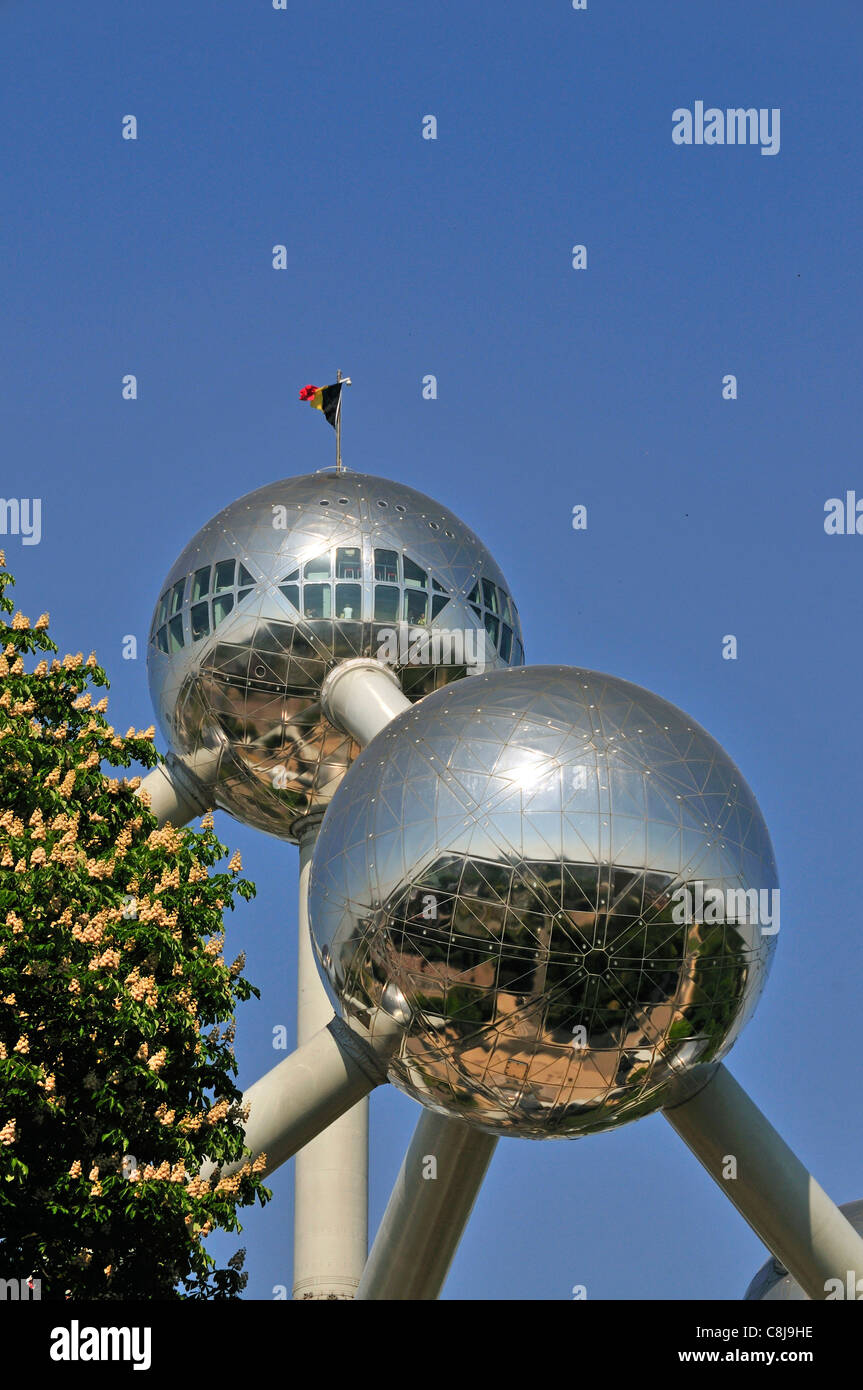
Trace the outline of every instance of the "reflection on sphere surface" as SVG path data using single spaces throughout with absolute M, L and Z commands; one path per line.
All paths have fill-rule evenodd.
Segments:
M 533 1137 L 572 1136 L 617 1126 L 663 1105 L 670 1084 L 694 1066 L 723 1057 L 753 1012 L 776 941 L 741 889 L 770 894 L 778 883 L 770 838 L 753 794 L 726 752 L 694 720 L 660 697 L 614 676 L 549 665 L 475 675 L 430 695 L 395 719 L 359 756 L 332 802 L 317 842 L 311 875 L 310 914 L 318 957 L 344 1013 L 364 1019 L 388 987 L 402 997 L 410 1019 L 389 1079 L 417 1099 L 495 1132 Z M 679 890 L 687 884 L 695 895 L 721 889 L 729 909 L 685 913 Z

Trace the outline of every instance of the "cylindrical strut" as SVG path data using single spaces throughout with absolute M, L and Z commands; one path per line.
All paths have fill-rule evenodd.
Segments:
M 411 1140 L 356 1294 L 358 1300 L 435 1300 L 440 1293 L 497 1144 L 496 1137 L 484 1133 L 462 1121 L 424 1109 Z
M 324 682 L 321 693 L 321 706 L 328 720 L 364 747 L 401 712 L 410 707 L 410 702 L 404 694 L 396 674 L 383 663 L 371 658 L 356 658 L 342 663 L 331 671 Z
M 213 791 L 220 753 L 203 750 L 195 757 L 184 761 L 172 753 L 168 754 L 164 762 L 151 770 L 143 780 L 137 794 L 146 793 L 150 810 L 156 817 L 160 827 L 169 822 L 175 826 L 185 825 L 214 807 Z
M 863 1278 L 863 1240 L 724 1066 L 720 1065 L 699 1092 L 679 1105 L 662 1113 L 770 1250 L 812 1299 L 825 1299 L 829 1280 L 840 1278 L 844 1289 L 849 1270 Z
M 295 1163 L 293 1299 L 353 1299 L 367 1257 L 368 1243 L 368 1101 L 365 1097 L 297 1154 Z M 309 816 L 297 827 L 300 855 L 298 945 L 298 1011 L 297 1040 L 300 1047 L 332 1018 L 333 1010 L 317 969 L 308 922 L 308 882 L 313 851 L 321 816 Z
M 345 1023 L 331 1016 L 326 1026 L 244 1092 L 242 1100 L 250 1109 L 244 1125 L 244 1139 L 252 1159 L 266 1153 L 265 1174 L 273 1171 L 309 1143 L 378 1085 L 386 1081 L 387 1056 L 397 1046 L 401 1030 L 396 1022 L 379 1013 L 373 1032 L 367 1039 L 353 1032 Z M 250 1160 L 248 1154 L 232 1164 L 221 1166 L 221 1176 L 230 1176 Z M 216 1168 L 211 1161 L 202 1166 L 201 1177 L 210 1177 Z

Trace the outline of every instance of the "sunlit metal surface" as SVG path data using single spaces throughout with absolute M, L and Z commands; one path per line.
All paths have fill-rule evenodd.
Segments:
M 319 959 L 345 1014 L 362 1018 L 388 990 L 401 998 L 407 1032 L 389 1076 L 397 1086 L 426 1103 L 495 1131 L 531 1137 L 572 1136 L 615 1126 L 656 1109 L 683 1072 L 725 1055 L 747 1020 L 762 989 L 775 943 L 772 925 L 730 899 L 730 914 L 708 890 L 775 890 L 778 881 L 770 839 L 753 794 L 725 751 L 695 721 L 656 695 L 615 677 L 547 665 L 479 675 L 436 692 L 395 719 L 359 756 L 328 809 L 317 844 L 311 874 L 310 916 Z M 691 921 L 676 893 L 683 885 L 693 888 Z M 697 912 L 699 884 L 709 907 Z
M 298 817 L 326 805 L 358 750 L 355 744 L 328 724 L 319 707 L 319 690 L 328 670 L 343 660 L 363 655 L 385 660 L 396 670 L 411 700 L 466 674 L 477 658 L 487 671 L 524 662 L 520 621 L 503 574 L 477 537 L 447 509 L 412 488 L 366 474 L 329 472 L 285 479 L 246 495 L 223 510 L 196 535 L 169 571 L 154 613 L 147 656 L 150 687 L 160 726 L 172 749 L 183 759 L 211 750 L 220 756 L 216 804 L 242 821 L 284 839 L 292 839 L 291 825 Z
M 797 1281 L 775 1257 L 771 1257 L 761 1268 L 751 1282 L 744 1296 L 745 1301 L 808 1301 L 807 1296 Z M 840 1210 L 856 1231 L 863 1237 L 863 1199 L 842 1205 Z M 863 1295 L 863 1288 L 857 1290 L 856 1279 L 863 1276 L 860 1271 L 854 1271 L 852 1277 L 854 1288 L 850 1288 L 846 1277 L 844 1289 L 835 1291 L 834 1298 L 838 1300 L 850 1298 L 857 1300 Z

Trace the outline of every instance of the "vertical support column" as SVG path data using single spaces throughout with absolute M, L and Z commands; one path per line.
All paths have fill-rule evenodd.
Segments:
M 353 1299 L 368 1253 L 368 1101 L 366 1097 L 302 1149 L 295 1157 L 293 1299 Z M 333 1008 L 320 978 L 310 935 L 308 916 L 308 885 L 314 846 L 323 816 L 311 814 L 297 826 L 300 857 L 298 935 L 298 1047 L 304 1044 L 333 1018 Z

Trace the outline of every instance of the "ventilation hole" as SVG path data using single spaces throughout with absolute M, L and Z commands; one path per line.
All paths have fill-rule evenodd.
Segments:
M 389 504 L 386 500 L 377 499 L 377 505 L 382 508 L 387 508 Z
M 327 499 L 321 499 L 319 503 L 322 506 L 326 506 L 330 505 L 329 500 Z
M 401 513 L 405 513 L 406 509 L 405 505 L 399 504 L 395 504 L 395 510 Z
M 348 505 L 350 500 L 344 497 L 339 497 L 338 501 L 340 505 Z
M 431 520 L 429 523 L 430 528 L 436 530 L 440 529 L 439 524 Z
M 259 665 L 255 667 L 254 673 L 256 677 L 261 678 L 266 675 L 266 669 L 263 665 Z

